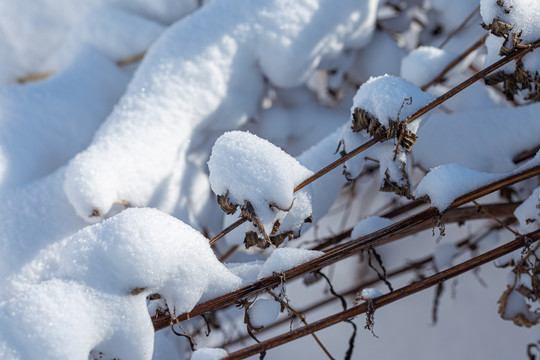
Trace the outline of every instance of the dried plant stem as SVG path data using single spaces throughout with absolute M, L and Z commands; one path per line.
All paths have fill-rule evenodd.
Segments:
M 444 41 L 443 41 L 439 47 L 439 48 L 443 48 L 448 42 L 448 41 L 458 33 L 463 30 L 463 29 L 466 25 L 476 14 L 480 12 L 480 6 L 478 6 L 468 15 L 466 19 L 464 19 L 462 23 L 454 30 L 450 33 L 448 35 Z
M 477 206 L 466 207 L 453 209 L 445 213 L 445 222 L 446 224 L 484 218 L 489 215 L 479 211 Z M 493 216 L 511 216 L 513 212 L 521 203 L 512 203 L 490 204 L 482 206 Z M 407 230 L 393 236 L 388 237 L 384 242 L 385 243 L 431 228 L 433 225 L 429 222 L 423 222 Z M 329 246 L 337 243 L 345 238 L 349 237 L 352 231 L 352 229 L 342 233 L 328 238 L 322 243 L 313 248 L 313 250 L 321 250 L 325 249 Z
M 479 204 L 478 202 L 473 200 L 473 203 L 478 209 L 480 211 L 487 215 L 487 216 L 493 220 L 502 227 L 509 231 L 516 236 L 520 235 L 518 232 L 511 228 L 506 224 L 504 222 L 497 218 L 497 216 L 491 213 L 491 211 L 484 206 Z
M 433 256 L 428 256 L 410 263 L 388 273 L 388 279 L 405 273 L 419 269 L 433 261 Z M 494 231 L 499 230 L 503 227 L 499 225 L 495 225 L 490 228 L 481 235 L 468 237 L 456 243 L 456 247 L 459 249 L 464 249 L 470 245 L 475 245 L 479 240 L 484 238 Z M 342 296 L 355 296 L 359 290 L 372 286 L 380 281 L 377 277 L 372 278 L 372 279 L 365 281 L 342 292 Z M 333 296 L 327 298 L 301 310 L 301 313 L 307 313 L 338 300 L 339 299 Z M 265 327 L 263 331 L 269 330 L 279 326 L 288 321 L 289 319 L 285 318 Z M 244 336 L 231 340 L 219 347 L 226 347 L 245 340 L 248 336 Z M 516 220 L 514 218 L 507 222 L 510 223 Z
M 403 123 L 408 124 L 446 101 L 480 79 L 509 62 L 523 56 L 529 52 L 540 46 L 540 39 L 524 48 L 520 48 L 493 64 L 475 74 L 463 82 L 420 109 Z M 301 189 L 357 155 L 371 147 L 384 138 L 384 133 L 373 138 L 317 172 L 298 185 L 294 190 L 295 192 Z M 214 237 L 209 241 L 213 244 L 226 234 L 247 220 L 240 219 Z
M 295 267 L 279 275 L 272 275 L 247 286 L 196 306 L 190 313 L 178 315 L 179 321 L 207 312 L 211 312 L 223 307 L 228 306 L 253 293 L 262 291 L 280 284 L 283 278 L 290 279 L 318 270 L 358 253 L 370 247 L 381 243 L 392 236 L 398 236 L 417 225 L 429 221 L 440 214 L 436 207 L 431 207 L 418 213 L 384 228 L 358 239 L 353 240 L 338 246 L 319 257 Z M 540 174 L 540 165 L 539 165 L 481 187 L 458 198 L 451 204 L 448 210 L 452 209 L 517 182 L 536 176 Z M 159 330 L 168 326 L 170 321 L 169 316 L 153 317 L 154 330 Z
M 528 47 L 518 49 L 491 65 L 470 77 L 457 86 L 450 90 L 419 110 L 408 118 L 404 123 L 407 124 L 415 120 L 441 104 L 460 92 L 480 79 L 481 79 L 495 70 L 514 60 L 522 57 L 536 48 L 540 45 L 540 39 L 529 45 Z
M 424 91 L 433 85 L 443 80 L 444 76 L 457 65 L 461 62 L 469 55 L 474 51 L 483 45 L 488 35 L 486 34 L 457 57 L 451 62 L 432 80 L 428 83 L 422 86 L 421 89 Z
M 378 142 L 384 137 L 379 136 L 373 138 L 367 142 L 353 150 L 349 153 L 325 167 L 306 179 L 301 183 L 295 187 L 293 191 L 295 192 L 301 189 L 329 172 L 353 157 L 372 146 Z M 245 218 L 241 218 L 223 230 L 210 240 L 210 245 L 214 244 L 225 235 L 239 226 L 247 220 Z
M 307 326 L 309 325 L 308 323 L 302 315 L 291 306 L 288 302 L 284 301 L 275 295 L 273 292 L 269 291 L 268 294 L 269 294 L 278 302 L 284 307 L 286 308 L 292 313 L 299 319 Z M 332 356 L 316 335 L 316 334 L 312 333 L 311 335 L 327 356 L 328 358 L 333 360 L 334 358 Z
M 425 279 L 382 296 L 373 301 L 373 305 L 375 309 L 385 306 L 406 297 L 439 284 L 512 252 L 529 244 L 529 240 L 537 241 L 540 237 L 540 230 L 527 234 L 485 253 Z M 300 328 L 288 332 L 254 345 L 242 349 L 232 353 L 222 359 L 228 360 L 237 359 L 242 359 L 295 340 L 312 333 L 336 324 L 368 311 L 368 307 L 366 303 L 362 303 L 345 311 L 340 312 Z
M 210 246 L 214 245 L 217 241 L 240 225 L 247 221 L 247 219 L 245 218 L 240 218 L 235 222 L 230 225 L 215 236 L 209 241 L 210 245 Z

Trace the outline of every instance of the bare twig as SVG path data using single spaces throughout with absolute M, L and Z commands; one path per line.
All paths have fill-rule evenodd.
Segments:
M 288 280 L 315 271 L 358 253 L 387 239 L 392 236 L 397 236 L 413 227 L 430 220 L 439 214 L 438 208 L 431 207 L 425 210 L 377 231 L 358 239 L 350 241 L 331 250 L 319 257 L 295 267 L 283 273 Z M 273 275 L 230 293 L 198 305 L 188 314 L 179 315 L 180 321 L 194 316 L 230 305 L 251 294 L 280 284 L 281 280 L 280 276 Z M 483 186 L 460 197 L 451 204 L 448 209 L 452 209 L 517 182 L 536 176 L 540 174 L 540 165 L 519 173 L 511 175 L 490 184 Z M 153 317 L 153 323 L 156 331 L 168 327 L 169 321 L 168 316 L 162 317 Z
M 537 241 L 540 237 L 540 229 L 524 236 L 520 236 L 514 240 L 474 258 L 418 282 L 382 296 L 374 300 L 373 303 L 375 309 L 379 308 L 453 278 L 514 251 L 528 244 L 528 238 Z M 242 359 L 284 344 L 325 328 L 336 324 L 368 311 L 368 307 L 366 303 L 362 303 L 348 310 L 340 312 L 300 328 L 288 332 L 254 345 L 242 349 L 232 353 L 223 358 L 228 360 L 237 359 Z
M 268 294 L 269 294 L 278 302 L 284 307 L 286 308 L 305 324 L 306 326 L 309 325 L 301 313 L 297 312 L 288 302 L 284 301 L 275 295 L 273 292 L 269 291 Z M 317 336 L 313 333 L 311 335 L 327 356 L 330 359 L 334 359 L 332 356 Z
M 457 65 L 461 62 L 469 55 L 474 51 L 483 45 L 488 35 L 486 34 L 480 39 L 468 48 L 451 62 L 432 80 L 428 83 L 422 86 L 421 89 L 424 91 L 433 85 L 443 80 L 444 76 Z
M 443 41 L 439 47 L 439 48 L 443 48 L 448 42 L 448 41 L 458 33 L 463 30 L 463 29 L 466 25 L 480 10 L 480 6 L 478 6 L 470 13 L 456 29 L 449 33 L 445 40 Z
M 520 48 L 491 65 L 470 77 L 457 86 L 450 90 L 419 110 L 408 118 L 404 123 L 407 124 L 415 120 L 441 104 L 482 78 L 511 61 L 522 57 L 536 48 L 540 45 L 540 40 L 537 40 L 529 45 L 527 48 Z

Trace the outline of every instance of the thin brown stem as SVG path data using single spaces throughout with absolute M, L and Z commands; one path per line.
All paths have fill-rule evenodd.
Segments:
M 511 228 L 509 226 L 499 219 L 493 214 L 484 206 L 480 205 L 477 201 L 473 200 L 473 204 L 477 207 L 479 211 L 483 212 L 487 216 L 493 220 L 502 227 L 509 231 L 516 236 L 520 235 L 518 232 Z
M 537 40 L 528 47 L 515 50 L 514 52 L 508 55 L 486 68 L 475 74 L 444 94 L 422 108 L 408 118 L 404 123 L 407 124 L 415 120 L 433 109 L 449 99 L 477 81 L 481 79 L 495 70 L 514 60 L 522 57 L 536 48 L 540 45 L 540 40 Z
M 240 225 L 247 221 L 247 219 L 245 218 L 240 218 L 235 222 L 230 225 L 215 236 L 209 241 L 210 245 L 210 246 L 214 245 L 217 241 Z
M 540 229 L 524 236 L 521 236 L 505 244 L 444 271 L 438 273 L 421 281 L 404 287 L 373 300 L 374 309 L 377 309 L 436 285 L 453 278 L 510 253 L 527 245 L 530 240 L 537 241 L 540 237 Z M 365 302 L 349 309 L 335 314 L 297 329 L 288 332 L 254 345 L 236 351 L 223 358 L 229 360 L 245 358 L 284 344 L 325 328 L 336 324 L 368 311 L 368 307 Z
M 410 229 L 439 215 L 438 209 L 434 207 L 429 208 L 380 230 L 374 232 L 361 238 L 350 241 L 326 252 L 324 255 L 299 265 L 279 275 L 272 275 L 247 286 L 196 306 L 188 313 L 179 315 L 180 321 L 203 313 L 212 311 L 232 304 L 249 295 L 280 284 L 283 278 L 292 279 L 320 269 L 349 257 L 378 244 L 393 236 L 405 233 Z M 450 205 L 449 210 L 515 183 L 540 174 L 540 166 L 537 166 L 507 177 L 472 191 L 458 198 Z M 159 330 L 168 326 L 169 322 L 168 316 L 162 317 L 153 317 L 154 330 Z
M 432 80 L 428 83 L 422 86 L 421 89 L 424 91 L 433 85 L 443 80 L 444 76 L 469 55 L 474 51 L 483 45 L 488 35 L 487 34 L 473 44 L 451 62 Z
M 466 25 L 480 10 L 480 6 L 479 6 L 477 7 L 476 7 L 458 27 L 450 33 L 449 34 L 446 39 L 442 42 L 439 48 L 443 48 L 448 42 L 449 40 L 462 30 Z
M 309 325 L 308 323 L 302 315 L 291 306 L 288 302 L 284 301 L 275 295 L 273 292 L 269 291 L 268 294 L 269 294 L 278 302 L 284 307 L 286 308 L 292 313 L 299 319 L 307 326 Z M 328 358 L 333 360 L 334 358 L 332 356 L 316 335 L 316 334 L 313 333 L 311 334 L 314 339 L 328 357 Z

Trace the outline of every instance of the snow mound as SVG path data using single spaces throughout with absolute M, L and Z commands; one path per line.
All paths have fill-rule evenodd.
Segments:
M 152 206 L 175 215 L 195 225 L 204 205 L 194 206 L 210 200 L 186 190 L 207 185 L 206 175 L 192 168 L 202 164 L 186 157 L 191 146 L 198 146 L 203 139 L 214 136 L 212 131 L 222 131 L 238 127 L 257 112 L 264 88 L 265 77 L 276 86 L 297 86 L 303 84 L 316 68 L 332 66 L 332 62 L 344 49 L 361 47 L 371 39 L 378 1 L 343 1 L 338 8 L 330 2 L 315 3 L 311 1 L 278 1 L 270 4 L 266 1 L 232 1 L 222 0 L 211 2 L 192 15 L 185 18 L 168 28 L 154 44 L 140 65 L 125 95 L 96 134 L 91 145 L 71 161 L 66 172 L 65 189 L 67 196 L 79 215 L 90 222 L 103 220 L 115 201 L 125 201 L 136 206 Z
M 85 228 L 72 237 L 62 252 L 58 276 L 77 281 L 103 292 L 118 295 L 160 293 L 166 300 L 171 313 L 179 314 L 190 311 L 204 295 L 212 297 L 234 290 L 241 286 L 241 279 L 231 273 L 218 261 L 204 236 L 189 226 L 174 218 L 155 209 L 129 209 L 107 220 L 100 224 Z
M 103 293 L 77 282 L 54 279 L 31 287 L 18 296 L 0 305 L 0 323 L 12 325 L 0 328 L 0 358 L 5 359 L 44 359 L 87 360 L 91 351 L 96 357 L 100 352 L 107 358 L 140 359 L 152 359 L 154 330 L 146 309 L 146 298 L 127 295 L 118 295 Z
M 428 83 L 438 75 L 457 55 L 447 51 L 431 46 L 420 46 L 412 51 L 402 59 L 400 74 L 403 78 L 418 86 L 422 86 Z M 458 72 L 460 68 L 452 70 Z M 459 67 L 463 68 L 463 64 Z
M 112 62 L 94 49 L 83 47 L 74 55 L 73 62 L 57 75 L 43 81 L 25 85 L 0 87 L 0 175 L 0 193 L 15 184 L 20 185 L 47 175 L 70 160 L 75 154 L 82 150 L 90 143 L 92 135 L 110 111 L 125 89 L 128 79 Z
M 311 214 L 311 193 L 309 189 L 294 193 L 295 187 L 314 173 L 304 167 L 295 159 L 276 146 L 267 141 L 247 132 L 234 131 L 226 133 L 217 140 L 213 148 L 208 164 L 210 172 L 209 178 L 213 192 L 235 205 L 241 205 L 243 209 L 251 204 L 265 229 L 260 230 L 270 234 L 276 221 L 282 222 L 281 232 L 285 232 L 298 229 L 301 225 Z M 235 213 L 231 208 L 227 213 Z

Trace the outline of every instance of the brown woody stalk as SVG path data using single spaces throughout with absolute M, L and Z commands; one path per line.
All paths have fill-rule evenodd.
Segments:
M 540 46 L 540 39 L 523 48 L 517 49 L 512 53 L 508 55 L 491 65 L 470 77 L 458 85 L 419 110 L 406 120 L 404 123 L 408 124 L 438 106 L 452 97 L 477 81 L 483 78 L 495 70 L 514 60 L 522 57 Z
M 426 279 L 387 294 L 373 300 L 374 309 L 382 307 L 401 299 L 431 287 L 469 271 L 530 244 L 531 241 L 537 241 L 540 237 L 540 230 L 519 237 L 499 247 L 444 271 L 442 271 Z M 228 360 L 237 359 L 242 359 L 281 345 L 320 330 L 349 319 L 360 314 L 368 312 L 368 307 L 365 302 L 348 310 L 338 313 L 297 329 L 288 332 L 254 345 L 242 349 L 230 354 L 222 359 Z
M 488 215 L 479 211 L 477 206 L 463 207 L 465 208 L 454 209 L 446 213 L 444 220 L 446 224 L 451 223 L 484 218 Z M 512 203 L 490 204 L 482 206 L 484 209 L 494 216 L 510 216 L 513 212 L 521 203 Z M 352 232 L 352 228 L 340 234 L 328 238 L 311 250 L 321 250 L 326 249 L 329 245 L 333 245 L 350 236 Z M 422 223 L 405 232 L 399 233 L 395 237 L 391 237 L 386 241 L 389 241 L 419 232 L 432 227 L 432 223 Z
M 407 264 L 395 270 L 389 272 L 387 276 L 389 279 L 402 274 L 421 268 L 429 263 L 433 262 L 433 256 L 428 256 Z M 467 238 L 456 243 L 456 247 L 460 249 L 477 244 L 482 239 L 494 231 L 499 230 L 503 227 L 499 225 L 494 225 L 481 235 Z M 381 281 L 377 276 L 342 292 L 342 297 L 355 295 L 360 290 L 372 286 Z M 300 313 L 308 313 L 325 305 L 338 300 L 339 298 L 332 296 L 301 310 Z M 262 331 L 266 331 L 275 328 L 291 319 L 284 318 L 265 327 Z M 248 336 L 244 336 L 231 340 L 219 347 L 226 347 L 245 340 Z M 505 220 L 504 224 L 508 225 L 516 221 L 516 219 L 512 217 Z M 470 242 L 474 239 L 474 243 Z
M 179 321 L 228 306 L 253 293 L 277 286 L 285 279 L 291 279 L 323 268 L 358 253 L 391 237 L 407 231 L 411 228 L 440 215 L 438 208 L 431 207 L 389 226 L 358 239 L 350 241 L 331 250 L 319 257 L 291 269 L 281 274 L 275 274 L 235 291 L 198 305 L 189 314 L 182 314 L 178 317 Z M 507 186 L 540 174 L 540 165 L 509 176 L 490 184 L 483 186 L 460 197 L 451 204 L 448 210 L 452 209 Z M 159 330 L 169 326 L 170 316 L 152 318 L 155 330 Z
M 461 54 L 457 57 L 444 68 L 439 75 L 438 75 L 432 80 L 428 83 L 422 86 L 420 89 L 424 91 L 436 83 L 440 82 L 448 72 L 461 62 L 469 55 L 478 48 L 483 45 L 488 35 L 486 34 L 479 40 L 472 45 Z
M 495 70 L 515 59 L 522 57 L 529 52 L 540 46 L 540 39 L 525 48 L 520 48 L 493 64 L 482 70 L 420 109 L 403 123 L 408 124 L 423 115 L 432 110 L 477 81 L 481 79 Z M 311 176 L 298 185 L 293 191 L 296 192 L 344 163 L 379 142 L 384 138 L 384 133 L 366 142 L 339 159 L 328 165 Z M 231 225 L 211 239 L 209 243 L 213 244 L 226 234 L 246 221 L 245 219 L 240 219 Z

